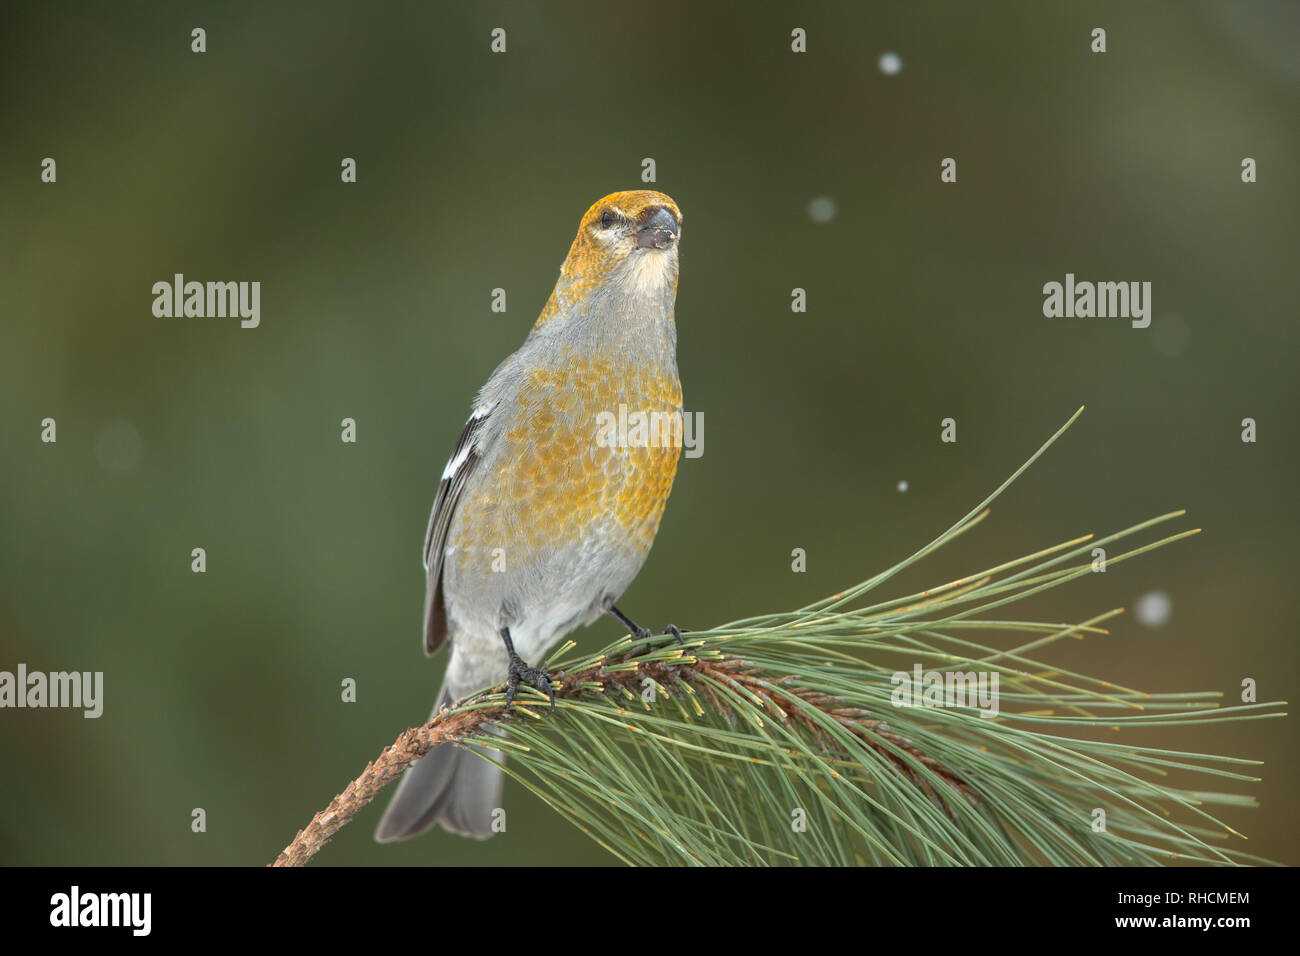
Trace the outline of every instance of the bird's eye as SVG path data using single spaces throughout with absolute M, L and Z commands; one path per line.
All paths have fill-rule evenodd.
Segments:
M 601 216 L 601 227 L 607 229 L 612 225 L 616 218 L 614 213 L 609 210 L 605 210 Z

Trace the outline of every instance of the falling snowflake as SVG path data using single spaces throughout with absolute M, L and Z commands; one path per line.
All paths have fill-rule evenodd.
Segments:
M 808 214 L 814 223 L 824 224 L 834 219 L 837 213 L 837 205 L 831 197 L 822 196 L 813 199 L 808 206 Z
M 1160 627 L 1167 623 L 1172 613 L 1172 601 L 1169 595 L 1163 591 L 1154 591 L 1141 596 L 1135 604 L 1135 616 L 1140 623 L 1148 627 Z

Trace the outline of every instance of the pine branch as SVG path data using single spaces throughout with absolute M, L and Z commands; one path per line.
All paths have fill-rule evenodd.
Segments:
M 530 705 L 546 698 L 527 687 L 508 712 L 500 689 L 479 693 L 403 734 L 302 830 L 272 865 L 301 866 L 411 763 L 445 742 L 504 751 L 505 771 L 620 860 L 628 864 L 1155 865 L 1173 860 L 1222 865 L 1269 862 L 1221 842 L 1243 838 L 1206 807 L 1254 805 L 1250 797 L 1211 790 L 1205 777 L 1249 783 L 1251 760 L 1119 743 L 1116 732 L 1278 718 L 1282 703 L 1221 706 L 1215 692 L 1148 693 L 1049 665 L 1037 655 L 1058 640 L 1103 635 L 1117 608 L 1078 623 L 1005 620 L 991 612 L 1096 572 L 1091 553 L 1184 516 L 1176 510 L 1103 537 L 1084 535 L 964 576 L 939 587 L 869 605 L 864 598 L 902 570 L 983 522 L 989 505 L 1070 426 L 1078 413 L 979 506 L 912 556 L 854 587 L 794 611 L 759 615 L 689 635 L 685 644 L 625 637 L 596 654 L 563 659 L 575 646 L 569 641 L 547 661 L 557 699 L 554 713 Z M 961 701 L 940 706 L 899 705 L 898 685 L 908 665 L 999 679 L 997 715 Z M 1198 533 L 1191 528 L 1109 556 L 1108 568 Z M 1170 784 L 1172 773 L 1197 779 L 1186 789 Z M 485 723 L 509 728 L 504 737 L 486 731 Z
M 303 828 L 270 866 L 279 867 L 303 866 L 346 824 L 418 759 L 440 744 L 479 741 L 479 729 L 486 723 L 509 725 L 519 716 L 504 709 L 500 688 L 471 697 L 454 709 L 445 709 L 422 727 L 408 729 Z M 632 649 L 622 654 L 613 670 L 604 661 L 571 674 L 558 671 L 551 676 L 557 707 L 581 695 L 635 692 L 647 678 L 662 687 L 679 687 L 685 682 L 699 683 L 719 714 L 727 714 L 729 708 L 708 689 L 708 681 L 721 683 L 760 699 L 775 717 L 795 721 L 815 735 L 817 726 L 805 715 L 769 693 L 774 684 L 789 684 L 793 677 L 767 677 L 741 660 L 720 655 L 707 660 L 691 657 L 680 650 L 672 650 L 670 658 L 637 659 Z M 969 797 L 974 794 L 954 775 L 901 738 L 887 731 L 883 721 L 872 719 L 859 709 L 842 707 L 834 698 L 808 688 L 792 687 L 785 691 L 861 736 L 869 728 L 933 771 L 953 789 Z M 928 784 L 890 751 L 864 737 L 864 743 L 880 752 L 938 800 Z M 520 707 L 527 714 L 538 716 L 526 707 Z

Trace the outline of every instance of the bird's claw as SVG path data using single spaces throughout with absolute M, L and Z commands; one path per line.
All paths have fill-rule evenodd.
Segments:
M 505 708 L 509 709 L 515 697 L 520 684 L 526 684 L 546 694 L 550 702 L 550 710 L 553 711 L 555 706 L 555 693 L 551 684 L 549 672 L 543 668 L 528 666 L 518 655 L 511 655 L 509 667 Z
M 684 643 L 682 636 L 683 633 L 689 633 L 689 629 L 680 628 L 672 624 L 668 624 L 664 632 L 657 634 L 648 628 L 638 626 L 632 633 L 636 640 L 645 640 L 659 636 L 671 636 L 680 644 Z
M 651 638 L 663 636 L 671 636 L 679 644 L 684 644 L 682 633 L 689 633 L 688 629 L 680 628 L 670 623 L 662 633 L 657 634 L 644 627 L 638 627 L 635 636 L 637 640 L 647 640 Z

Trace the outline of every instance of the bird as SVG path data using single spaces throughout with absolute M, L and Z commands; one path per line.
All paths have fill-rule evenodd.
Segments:
M 425 592 L 422 645 L 429 656 L 449 642 L 451 653 L 433 714 L 474 692 L 506 682 L 508 710 L 522 684 L 538 689 L 556 705 L 549 672 L 534 663 L 574 629 L 610 614 L 640 641 L 655 636 L 614 605 L 639 573 L 657 534 L 680 458 L 682 411 L 675 316 L 682 215 L 676 203 L 664 193 L 645 189 L 613 192 L 591 205 L 583 216 L 552 291 L 523 345 L 500 364 L 481 388 L 437 487 L 424 541 Z M 449 832 L 481 839 L 492 835 L 501 799 L 504 755 L 497 750 L 442 744 L 408 767 L 374 834 L 380 843 L 407 839 L 439 825 Z M 664 633 L 682 641 L 680 629 L 669 623 Z

